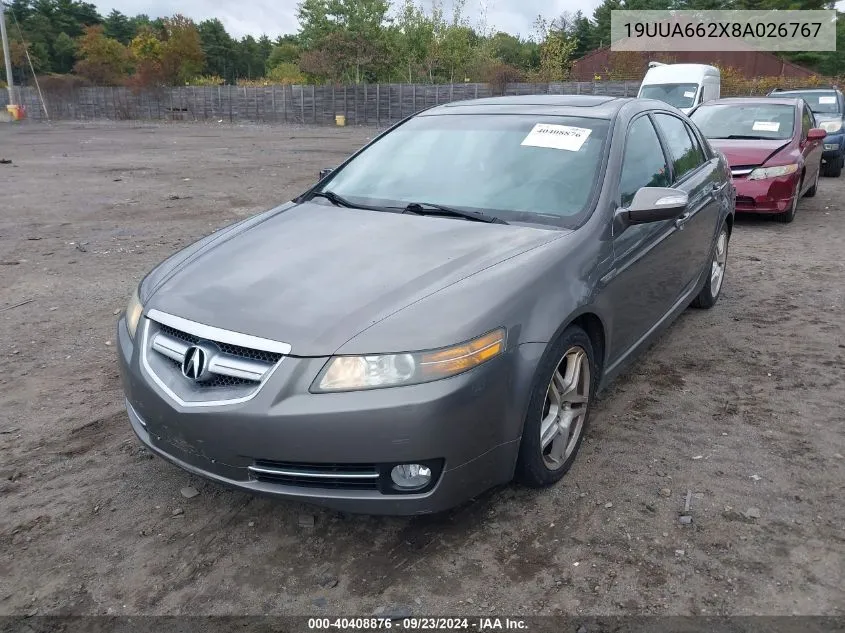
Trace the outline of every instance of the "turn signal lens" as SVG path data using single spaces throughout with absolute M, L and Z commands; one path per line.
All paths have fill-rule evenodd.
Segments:
M 424 376 L 435 378 L 454 375 L 468 370 L 504 352 L 504 330 L 497 330 L 468 343 L 421 355 L 421 369 Z
M 358 356 L 338 356 L 331 359 L 312 385 L 312 392 L 351 391 L 423 383 L 463 373 L 503 353 L 505 349 L 505 329 L 499 329 L 462 344 L 429 352 Z

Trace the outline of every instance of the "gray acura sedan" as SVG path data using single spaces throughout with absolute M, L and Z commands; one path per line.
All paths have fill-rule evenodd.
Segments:
M 593 397 L 689 305 L 709 309 L 722 289 L 734 212 L 734 193 L 727 164 L 683 115 L 663 102 L 593 96 L 533 96 L 459 102 L 426 110 L 393 127 L 327 174 L 299 198 L 210 235 L 161 263 L 142 281 L 118 323 L 119 359 L 129 419 L 136 434 L 156 454 L 195 474 L 243 489 L 361 513 L 416 514 L 445 510 L 512 478 L 530 486 L 550 486 L 569 470 L 583 440 Z

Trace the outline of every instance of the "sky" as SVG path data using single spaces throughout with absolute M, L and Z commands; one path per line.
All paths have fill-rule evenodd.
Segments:
M 181 0 L 177 3 L 164 0 L 93 0 L 101 14 L 106 15 L 114 8 L 130 16 L 142 13 L 155 17 L 173 14 L 177 11 L 197 21 L 216 17 L 220 19 L 230 34 L 239 38 L 249 34 L 259 36 L 264 33 L 273 38 L 279 35 L 297 32 L 296 7 L 299 0 L 191 0 Z M 482 8 L 486 5 L 487 27 L 527 37 L 532 36 L 534 19 L 540 14 L 549 17 L 555 17 L 566 11 L 574 12 L 579 9 L 586 15 L 590 16 L 600 0 L 467 0 L 465 12 L 472 25 L 477 27 L 484 12 Z M 446 16 L 451 17 L 451 0 L 443 0 Z M 430 0 L 420 0 L 425 8 L 430 7 Z

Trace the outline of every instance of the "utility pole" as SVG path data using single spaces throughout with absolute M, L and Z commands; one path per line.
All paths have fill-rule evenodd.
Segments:
M 5 20 L 3 0 L 0 0 L 0 37 L 2 37 L 2 48 L 5 62 L 6 80 L 8 88 L 9 100 L 9 105 L 16 105 L 12 71 L 11 58 Z

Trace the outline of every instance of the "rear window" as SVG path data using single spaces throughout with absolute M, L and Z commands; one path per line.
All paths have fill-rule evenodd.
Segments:
M 702 105 L 690 116 L 707 139 L 789 139 L 793 136 L 795 120 L 795 107 L 791 105 L 763 104 L 721 104 L 717 105 Z

